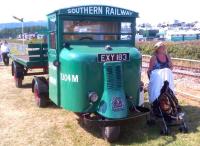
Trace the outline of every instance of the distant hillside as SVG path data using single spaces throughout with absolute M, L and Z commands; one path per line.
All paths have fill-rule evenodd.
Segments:
M 45 21 L 31 21 L 29 22 L 24 22 L 24 27 L 39 26 L 47 26 L 47 22 Z M 10 29 L 8 28 L 15 28 L 20 27 L 23 25 L 19 22 L 17 23 L 0 23 L 0 30 L 6 28 Z

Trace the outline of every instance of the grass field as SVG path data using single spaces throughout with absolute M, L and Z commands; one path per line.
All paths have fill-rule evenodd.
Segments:
M 15 87 L 13 79 L 11 75 L 10 66 L 7 67 L 0 63 L 0 88 L 1 92 L 0 97 L 0 146 L 28 146 L 26 145 L 36 146 L 89 146 L 93 145 L 98 146 L 109 146 L 110 144 L 101 138 L 100 129 L 94 126 L 84 126 L 81 121 L 77 121 L 78 117 L 73 113 L 57 107 L 53 105 L 47 108 L 39 109 L 35 104 L 33 95 L 30 88 L 32 77 L 25 77 L 23 84 L 23 88 L 20 89 Z M 119 141 L 111 145 L 150 146 L 200 146 L 200 103 L 198 102 L 187 100 L 179 96 L 179 100 L 186 114 L 186 118 L 189 128 L 189 134 L 184 134 L 179 132 L 177 127 L 172 127 L 172 134 L 169 136 L 160 136 L 158 124 L 149 128 L 146 124 L 145 118 L 138 119 L 127 125 L 123 125 L 121 129 L 122 131 Z

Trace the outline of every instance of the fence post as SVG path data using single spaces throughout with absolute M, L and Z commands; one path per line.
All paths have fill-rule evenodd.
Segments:
M 199 34 L 196 34 L 196 39 L 199 40 Z
M 183 41 L 185 41 L 185 35 L 183 33 L 182 40 Z

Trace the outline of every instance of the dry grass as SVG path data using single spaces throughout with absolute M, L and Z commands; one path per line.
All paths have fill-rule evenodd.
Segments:
M 75 114 L 56 107 L 52 105 L 48 108 L 39 109 L 35 104 L 33 95 L 30 88 L 30 85 L 32 77 L 25 77 L 24 83 L 24 87 L 21 89 L 16 88 L 10 72 L 10 67 L 5 67 L 0 62 L 0 92 L 1 90 L 0 99 L 0 146 L 25 146 L 29 145 L 38 146 L 50 145 L 61 146 L 88 146 L 92 145 L 101 146 L 111 145 L 102 139 L 100 134 L 100 130 L 94 126 L 86 127 L 81 122 L 79 123 Z M 199 117 L 200 109 L 200 104 L 195 102 L 189 102 L 185 100 L 180 100 L 187 114 L 187 120 L 190 127 L 190 132 L 186 134 L 179 133 L 177 129 L 173 130 L 172 136 L 159 136 L 159 129 L 157 126 L 149 127 L 145 124 L 145 119 L 138 119 L 134 122 L 123 126 L 122 129 L 121 137 L 118 142 L 113 145 L 152 146 L 160 145 L 177 146 L 187 145 L 190 146 L 198 146 L 200 142 L 200 115 Z

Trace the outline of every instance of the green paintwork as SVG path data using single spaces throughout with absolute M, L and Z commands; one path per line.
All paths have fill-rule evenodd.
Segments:
M 120 22 L 131 22 L 131 33 L 126 33 L 124 34 L 135 36 L 135 21 L 138 16 L 138 13 L 125 9 L 107 6 L 92 5 L 90 6 L 84 6 L 67 8 L 58 10 L 48 15 L 49 25 L 48 45 L 49 75 L 49 91 L 50 99 L 57 105 L 74 112 L 97 112 L 107 118 L 112 118 L 114 119 L 127 117 L 129 112 L 128 111 L 129 107 L 133 105 L 138 105 L 139 99 L 139 90 L 141 69 L 141 53 L 134 47 L 135 43 L 133 36 L 130 40 L 121 40 L 109 41 L 101 40 L 85 41 L 75 40 L 69 41 L 63 39 L 63 35 L 77 35 L 82 33 L 72 32 L 63 33 L 63 21 L 68 20 L 78 20 Z M 122 62 L 117 61 L 113 62 L 98 62 L 97 60 L 98 54 L 113 54 L 116 53 L 129 53 L 130 61 Z M 113 81 L 113 85 L 118 82 L 122 83 L 120 88 L 107 88 L 106 84 L 109 78 L 105 73 L 106 66 L 111 66 L 114 71 L 116 66 L 120 66 L 121 73 L 119 75 L 120 79 L 114 74 L 112 75 Z M 94 103 L 89 100 L 88 95 L 91 92 L 96 92 L 100 98 Z M 123 110 L 119 105 L 112 108 L 113 101 L 123 101 Z M 53 50 L 52 46 L 52 33 L 56 33 L 55 40 L 56 43 Z M 105 101 L 108 107 L 106 111 L 102 111 L 102 101 Z M 105 50 L 105 45 L 110 45 L 113 49 L 109 51 Z M 70 44 L 69 48 L 62 47 L 65 42 Z M 59 66 L 53 65 L 53 62 L 59 62 Z M 87 35 L 89 34 L 93 35 L 97 33 L 88 32 Z M 112 33 L 108 35 L 123 35 L 119 34 Z M 132 97 L 130 100 L 125 97 Z M 107 33 L 98 33 L 102 35 Z
M 141 57 L 137 49 L 129 47 L 113 47 L 113 51 L 107 51 L 102 47 L 75 46 L 71 46 L 69 50 L 65 48 L 61 50 L 60 57 L 60 73 L 68 76 L 61 78 L 60 86 L 61 86 L 60 92 L 61 98 L 61 105 L 63 108 L 71 110 L 77 112 L 85 112 L 89 105 L 88 92 L 94 91 L 98 93 L 99 97 L 103 96 L 104 75 L 103 71 L 104 67 L 104 63 L 97 63 L 97 54 L 101 54 L 124 53 L 130 53 L 130 62 L 122 62 L 123 74 L 123 81 L 125 93 L 126 95 L 134 97 L 132 102 L 136 105 L 138 104 L 139 92 L 140 73 Z M 72 75 L 78 75 L 78 82 L 72 80 Z M 100 103 L 96 103 L 93 108 L 90 108 L 93 112 L 97 110 L 97 105 Z
M 48 57 L 49 63 L 48 62 L 49 72 L 49 94 L 52 101 L 59 106 L 60 106 L 60 102 L 59 99 L 61 98 L 58 98 L 58 83 L 59 85 L 58 78 L 58 71 L 57 66 L 56 68 L 53 64 L 53 61 L 57 59 L 56 52 L 56 50 L 54 49 L 49 49 L 48 53 Z
M 123 78 L 122 63 L 120 62 L 108 62 L 104 63 L 104 81 L 103 79 L 104 85 L 104 89 L 102 97 L 98 106 L 98 108 L 97 112 L 101 115 L 105 117 L 114 119 L 119 118 L 124 118 L 128 116 L 128 106 L 126 96 L 124 91 Z

